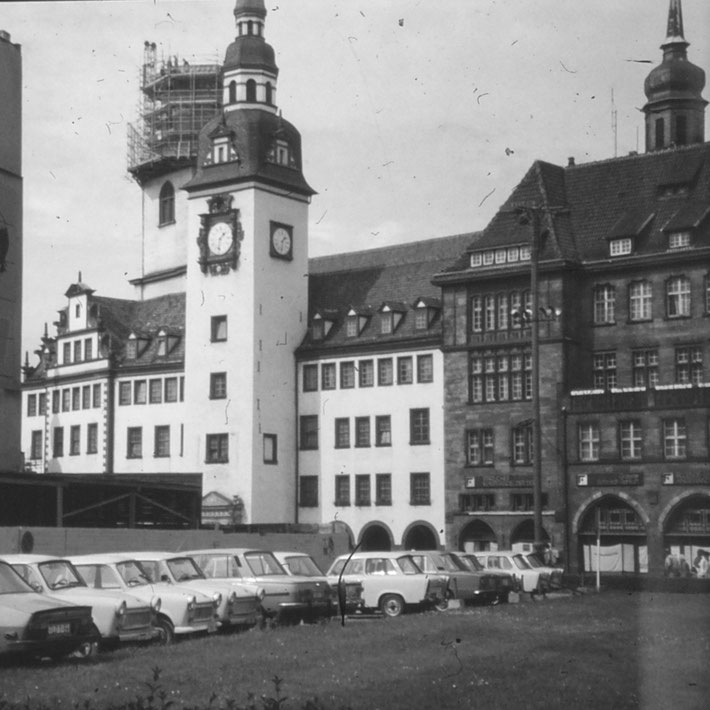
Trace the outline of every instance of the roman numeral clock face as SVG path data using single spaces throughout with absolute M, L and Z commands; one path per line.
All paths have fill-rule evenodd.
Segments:
M 293 249 L 292 228 L 286 225 L 272 223 L 271 228 L 270 253 L 273 257 L 283 259 L 292 259 L 293 253 Z
M 227 253 L 230 249 L 232 245 L 234 237 L 231 226 L 225 222 L 218 222 L 211 227 L 209 231 L 207 240 L 210 253 L 217 256 L 221 256 Z

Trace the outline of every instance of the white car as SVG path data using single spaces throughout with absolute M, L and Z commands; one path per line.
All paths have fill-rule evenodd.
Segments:
M 254 627 L 261 619 L 261 604 L 265 594 L 263 589 L 256 584 L 246 581 L 235 584 L 227 584 L 220 580 L 208 579 L 193 558 L 187 554 L 179 554 L 167 552 L 143 551 L 131 553 L 139 561 L 153 583 L 161 582 L 171 584 L 205 594 L 215 600 L 219 625 L 221 630 Z
M 512 574 L 518 582 L 520 589 L 533 595 L 547 592 L 550 586 L 549 573 L 533 568 L 523 553 L 519 553 L 509 550 L 499 550 L 497 551 L 475 551 L 475 555 L 482 565 L 488 569 L 500 570 Z
M 122 643 L 150 641 L 159 635 L 154 623 L 155 609 L 147 602 L 122 590 L 106 590 L 89 587 L 69 560 L 41 554 L 11 554 L 2 556 L 35 591 L 79 605 L 91 606 L 93 620 L 101 636 L 99 643 L 100 649 L 114 649 Z M 86 646 L 83 650 L 88 656 L 96 647 Z M 155 600 L 154 606 L 159 606 L 159 600 Z
M 122 590 L 144 600 L 156 609 L 156 617 L 155 624 L 159 631 L 159 641 L 165 644 L 171 643 L 176 636 L 204 633 L 212 633 L 217 631 L 217 605 L 212 597 L 197 591 L 163 582 L 154 584 L 138 560 L 130 553 L 99 553 L 101 554 L 73 556 L 70 559 L 86 583 L 92 588 Z
M 330 583 L 337 588 L 341 578 L 347 583 L 361 583 L 363 588 L 363 606 L 371 610 L 378 610 L 388 617 L 396 617 L 402 614 L 407 607 L 424 608 L 434 606 L 445 606 L 449 579 L 447 575 L 423 573 L 409 553 L 388 551 L 389 552 L 357 552 L 352 555 L 345 554 L 336 559 L 327 573 Z
M 555 589 L 560 589 L 562 586 L 562 576 L 564 572 L 563 568 L 548 565 L 541 561 L 536 553 L 526 553 L 525 558 L 532 567 L 548 574 L 549 576 L 549 580 L 550 588 Z

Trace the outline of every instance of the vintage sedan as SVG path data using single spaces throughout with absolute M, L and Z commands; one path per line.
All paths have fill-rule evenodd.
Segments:
M 435 551 L 412 551 L 411 556 L 423 572 L 433 574 L 444 574 L 448 576 L 447 599 L 457 599 L 464 604 L 472 604 L 478 602 L 486 604 L 496 603 L 502 594 L 500 580 L 495 574 L 487 571 L 473 571 L 452 553 Z M 441 606 L 445 608 L 445 601 Z
M 143 551 L 132 553 L 141 564 L 153 583 L 160 582 L 180 586 L 209 596 L 215 601 L 219 627 L 221 631 L 255 627 L 261 617 L 261 602 L 264 596 L 264 589 L 247 581 L 231 585 L 207 578 L 193 558 L 187 554 L 179 554 L 168 552 Z
M 508 603 L 510 592 L 519 592 L 519 584 L 515 577 L 511 574 L 502 570 L 485 568 L 478 559 L 475 554 L 464 552 L 451 553 L 463 564 L 472 571 L 477 572 L 486 572 L 493 575 L 498 578 L 498 583 L 500 592 L 498 596 L 498 602 L 503 603 Z
M 396 617 L 402 614 L 407 607 L 420 609 L 445 604 L 449 576 L 440 574 L 425 574 L 419 567 L 409 553 L 390 552 L 357 552 L 352 555 L 342 555 L 335 560 L 327 573 L 331 585 L 337 585 L 341 579 L 349 583 L 360 582 L 363 587 L 363 604 L 367 610 L 379 610 L 385 617 Z
M 158 640 L 165 645 L 171 643 L 176 636 L 183 637 L 188 635 L 212 633 L 217 631 L 217 605 L 212 597 L 189 589 L 166 583 L 153 583 L 143 567 L 130 553 L 101 553 L 94 555 L 71 556 L 71 560 L 86 583 L 91 587 L 102 589 L 123 590 L 141 599 L 155 609 L 156 615 L 155 624 L 159 631 Z
M 536 553 L 525 553 L 525 558 L 532 567 L 548 574 L 550 582 L 550 589 L 560 589 L 563 585 L 563 581 L 562 577 L 564 572 L 563 568 L 545 564 Z
M 210 580 L 228 581 L 233 584 L 250 583 L 255 584 L 264 589 L 265 595 L 262 603 L 264 612 L 267 617 L 278 621 L 310 621 L 332 615 L 334 611 L 331 589 L 326 581 L 304 576 L 289 575 L 271 551 L 242 548 L 211 548 L 200 550 L 193 550 L 186 553 L 194 557 L 201 569 Z
M 2 556 L 36 591 L 63 599 L 74 604 L 91 606 L 93 620 L 101 635 L 98 647 L 103 650 L 116 649 L 121 643 L 149 641 L 157 637 L 158 631 L 153 624 L 154 611 L 150 604 L 121 590 L 103 590 L 89 587 L 69 560 L 41 554 L 13 554 Z M 88 656 L 96 647 L 85 647 L 85 652 Z
M 90 606 L 78 606 L 65 601 L 47 596 L 36 591 L 20 577 L 10 564 L 0 560 L 0 657 L 11 658 L 60 658 L 76 652 L 85 646 L 98 642 L 100 636 L 92 619 L 92 610 Z
M 482 565 L 488 569 L 497 569 L 513 574 L 518 582 L 521 591 L 526 592 L 532 595 L 543 594 L 549 590 L 549 574 L 533 568 L 522 553 L 517 553 L 510 550 L 499 550 L 495 551 L 482 551 L 474 553 Z

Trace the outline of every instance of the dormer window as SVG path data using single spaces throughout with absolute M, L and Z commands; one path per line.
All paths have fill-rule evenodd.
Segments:
M 314 341 L 322 341 L 328 336 L 335 322 L 335 317 L 329 313 L 317 312 L 313 317 L 311 324 L 311 336 Z
M 484 266 L 501 265 L 508 263 L 516 263 L 520 261 L 530 261 L 530 246 L 512 246 L 504 248 L 492 249 L 481 251 L 470 253 L 470 268 L 476 268 Z
M 239 157 L 231 139 L 231 134 L 220 134 L 212 137 L 212 147 L 205 157 L 203 166 L 216 165 L 238 161 Z
M 625 238 L 613 239 L 609 241 L 610 256 L 613 257 L 631 254 L 632 248 L 632 239 L 627 237 Z
M 671 250 L 685 249 L 690 248 L 691 244 L 690 231 L 680 231 L 678 232 L 673 232 L 668 235 L 668 248 Z
M 421 298 L 414 302 L 414 328 L 419 331 L 426 330 L 430 327 L 433 320 L 440 309 L 441 305 L 438 299 L 426 298 Z
M 352 308 L 347 312 L 346 323 L 346 336 L 349 338 L 353 338 L 359 336 L 363 331 L 369 321 L 370 313 Z
M 127 343 L 126 358 L 133 360 L 137 358 L 137 341 L 134 334 L 133 336 L 129 336 L 129 339 Z
M 267 155 L 267 161 L 276 164 L 288 167 L 297 167 L 294 153 L 289 143 L 284 139 L 278 138 L 273 143 Z
M 168 346 L 167 339 L 167 334 L 163 331 L 161 331 L 158 336 L 158 341 L 157 356 L 163 357 L 167 355 Z
M 394 333 L 400 324 L 404 316 L 404 306 L 388 304 L 384 304 L 380 310 L 380 334 L 387 335 Z

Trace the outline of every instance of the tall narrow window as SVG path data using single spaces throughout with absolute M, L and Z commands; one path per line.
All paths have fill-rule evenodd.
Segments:
M 355 447 L 370 447 L 370 417 L 355 417 Z
M 594 388 L 599 389 L 609 389 L 617 386 L 617 367 L 616 352 L 611 351 L 609 352 L 597 352 L 593 354 L 593 374 Z
M 687 453 L 687 436 L 685 420 L 681 418 L 671 418 L 663 421 L 664 455 L 666 459 L 681 459 L 686 457 Z
M 87 425 L 87 454 L 94 454 L 98 452 L 98 423 L 91 423 Z
M 600 435 L 598 423 L 586 423 L 579 425 L 578 433 L 579 435 L 579 459 L 582 461 L 597 461 L 599 457 Z
M 229 99 L 228 97 L 229 104 L 234 104 L 237 100 L 237 88 L 236 81 L 232 80 L 229 84 Z
M 170 429 L 169 425 L 160 425 L 155 427 L 154 432 L 154 457 L 170 457 Z
M 161 188 L 159 196 L 159 226 L 169 224 L 175 222 L 175 191 L 171 181 L 166 181 Z
M 670 278 L 666 284 L 667 302 L 667 317 L 672 318 L 685 317 L 690 316 L 690 306 L 691 296 L 689 279 L 683 276 Z
M 657 118 L 655 122 L 655 148 L 658 149 L 664 147 L 664 143 L 665 123 L 663 118 Z
M 348 448 L 350 445 L 350 422 L 349 418 L 335 418 L 335 448 Z
M 360 474 L 355 476 L 355 506 L 371 506 L 371 488 L 370 475 L 366 474 Z
M 55 427 L 53 430 L 53 457 L 55 458 L 62 457 L 64 453 L 64 446 L 63 427 Z
M 273 88 L 271 82 L 266 82 L 265 87 L 265 101 L 268 105 L 272 105 L 273 101 Z
M 642 431 L 640 421 L 629 420 L 619 422 L 619 432 L 620 454 L 622 459 L 627 460 L 640 459 L 642 452 Z
M 127 458 L 131 459 L 134 458 L 142 458 L 142 427 L 129 427 L 127 430 Z
M 703 354 L 702 347 L 696 346 L 690 347 L 676 348 L 675 352 L 676 362 L 676 375 L 675 382 L 681 384 L 698 384 L 703 382 Z
M 410 505 L 431 505 L 430 484 L 430 473 L 412 473 L 410 476 Z
M 300 426 L 299 430 L 300 436 L 300 446 L 301 450 L 313 450 L 318 449 L 318 415 L 304 415 L 300 417 Z
M 650 320 L 652 317 L 652 291 L 650 282 L 643 281 L 632 283 L 629 287 L 629 316 L 631 321 L 639 321 Z
M 611 285 L 604 285 L 594 288 L 594 324 L 607 324 L 615 322 L 615 288 Z
M 391 439 L 391 415 L 382 415 L 380 416 L 376 416 L 376 446 L 390 446 L 392 442 Z
M 375 478 L 376 486 L 376 492 L 375 505 L 388 506 L 392 505 L 392 493 L 391 474 L 387 473 L 378 473 Z
M 494 463 L 494 433 L 492 428 L 475 429 L 466 431 L 466 457 L 468 465 L 490 465 Z
M 256 90 L 256 81 L 250 78 L 246 83 L 246 101 L 250 103 L 254 103 L 257 101 Z
M 632 351 L 632 375 L 633 385 L 639 387 L 656 387 L 659 383 L 658 360 L 658 351 L 655 349 L 642 350 Z
M 72 425 L 70 428 L 70 455 L 75 456 L 80 454 L 80 425 Z
M 206 463 L 227 463 L 229 459 L 228 454 L 228 434 L 206 434 Z
M 221 342 L 227 340 L 227 315 L 211 316 L 211 342 Z
M 410 409 L 410 444 L 415 445 L 422 445 L 430 443 L 430 434 L 429 411 L 428 407 L 421 409 Z

